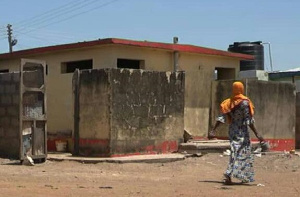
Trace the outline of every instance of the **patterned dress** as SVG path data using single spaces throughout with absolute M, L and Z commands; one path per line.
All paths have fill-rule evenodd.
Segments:
M 253 165 L 254 159 L 251 153 L 251 146 L 250 137 L 248 129 L 248 125 L 255 122 L 249 111 L 249 101 L 243 100 L 240 104 L 235 107 L 229 114 L 227 114 L 231 116 L 232 121 L 229 127 L 229 137 L 231 149 L 231 153 L 228 166 L 225 174 L 231 177 L 232 176 L 244 182 L 254 182 L 254 174 Z M 216 120 L 225 123 L 226 121 L 226 114 L 221 114 Z

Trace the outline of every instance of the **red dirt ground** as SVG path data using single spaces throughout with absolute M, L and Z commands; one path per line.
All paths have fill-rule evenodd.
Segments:
M 81 164 L 83 163 L 65 161 L 61 162 L 56 162 L 48 161 L 42 164 L 38 164 L 34 166 L 20 166 L 18 161 L 12 161 L 0 158 L 0 196 L 23 196 L 27 197 L 44 196 L 137 196 L 165 196 L 170 197 L 185 196 L 280 196 L 288 197 L 290 196 L 300 196 L 300 157 L 296 155 L 263 155 L 261 158 L 255 157 L 256 182 L 250 184 L 225 186 L 221 183 L 222 174 L 226 167 L 229 158 L 215 153 L 205 155 L 201 157 L 193 157 L 180 161 L 168 163 L 154 163 L 150 164 L 144 163 L 119 164 L 115 163 Z

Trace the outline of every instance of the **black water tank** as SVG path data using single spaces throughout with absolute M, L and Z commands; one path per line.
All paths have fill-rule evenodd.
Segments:
M 256 41 L 258 42 L 234 42 L 234 44 L 233 45 L 229 45 L 228 51 L 233 52 L 241 53 L 251 55 L 253 55 L 255 59 L 253 60 L 241 60 L 240 65 L 240 69 L 241 71 L 250 70 L 264 70 L 264 48 L 261 41 Z

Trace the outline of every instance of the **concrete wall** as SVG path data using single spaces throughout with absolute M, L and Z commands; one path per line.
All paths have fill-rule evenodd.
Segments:
M 76 61 L 79 60 L 93 59 L 93 68 L 117 68 L 117 58 L 136 59 L 145 60 L 145 70 L 166 71 L 173 71 L 173 53 L 169 51 L 154 49 L 128 46 L 118 45 L 106 45 L 104 46 L 78 49 L 38 55 L 32 56 L 29 55 L 23 58 L 37 59 L 46 61 L 48 66 L 47 85 L 48 130 L 50 133 L 65 130 L 73 130 L 73 119 L 72 92 L 72 73 L 61 74 L 61 66 L 62 62 Z M 208 126 L 210 102 L 208 97 L 211 87 L 211 80 L 214 79 L 214 72 L 215 68 L 234 68 L 237 76 L 239 71 L 239 59 L 207 55 L 184 53 L 179 53 L 179 69 L 186 71 L 186 80 L 185 87 L 186 91 L 185 100 L 185 129 L 195 136 L 205 136 L 208 130 Z M 10 60 L 0 60 L 0 69 L 10 69 L 10 71 L 19 71 L 20 59 L 12 59 Z
M 113 69 L 111 72 L 112 108 L 111 152 L 115 154 L 146 152 L 154 152 L 156 153 L 177 151 L 178 143 L 182 141 L 184 126 L 184 72 L 158 72 L 154 71 L 124 70 Z
M 300 93 L 299 91 L 296 95 L 296 149 L 300 149 Z
M 19 79 L 20 81 L 19 73 L 6 73 L 4 74 L 0 74 L 0 156 L 5 157 L 18 158 L 19 156 L 20 145 L 19 122 Z
M 264 138 L 269 140 L 273 149 L 283 149 L 288 150 L 294 148 L 295 144 L 295 113 L 296 115 L 295 106 L 295 85 L 288 83 L 283 83 L 254 80 L 243 80 L 245 87 L 245 94 L 253 101 L 255 108 L 255 113 L 254 117 L 258 131 L 262 134 Z M 232 81 L 217 81 L 213 83 L 212 96 L 212 111 L 211 126 L 214 122 L 216 117 L 219 113 L 219 106 L 222 101 L 230 96 L 231 94 Z M 222 125 L 219 130 L 219 136 L 227 136 L 228 125 Z M 254 138 L 253 133 L 252 136 Z
M 271 79 L 272 81 L 285 82 L 294 83 L 296 87 L 296 92 L 300 92 L 300 76 L 294 76 L 294 80 L 293 77 L 278 78 L 272 79 Z
M 80 75 L 79 116 L 80 116 L 79 129 L 80 142 L 79 147 L 81 155 L 92 156 L 104 156 L 143 153 L 155 153 L 176 151 L 179 143 L 182 139 L 184 128 L 184 72 L 163 72 L 120 69 L 99 69 L 101 70 L 82 71 Z
M 110 144 L 109 144 L 111 128 L 111 93 L 110 80 L 109 76 L 110 74 L 108 70 L 102 70 L 91 70 L 91 72 L 87 71 L 80 74 L 79 94 L 79 155 L 91 155 L 104 156 L 109 155 L 110 151 Z
M 206 137 L 209 127 L 209 119 L 211 102 L 210 98 L 211 86 L 211 82 L 214 78 L 215 68 L 231 68 L 235 69 L 235 76 L 233 76 L 233 80 L 238 76 L 239 68 L 239 60 L 231 58 L 222 58 L 213 56 L 209 56 L 190 54 L 184 54 L 179 56 L 179 67 L 184 70 L 186 75 L 185 94 L 185 129 L 195 137 Z

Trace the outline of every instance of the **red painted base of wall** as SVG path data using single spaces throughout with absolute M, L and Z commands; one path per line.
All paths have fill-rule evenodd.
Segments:
M 131 156 L 136 155 L 157 154 L 164 154 L 168 153 L 177 152 L 178 148 L 178 142 L 176 141 L 165 141 L 159 144 L 142 147 L 140 147 L 138 152 L 129 153 L 125 153 L 111 154 L 110 157 L 114 157 Z M 109 145 L 109 140 L 107 139 L 80 139 L 79 142 L 79 146 L 86 147 L 96 147 L 108 147 Z M 60 139 L 53 139 L 49 140 L 48 138 L 47 143 L 48 151 L 56 151 L 55 141 L 58 140 L 62 140 Z M 103 156 L 102 153 L 99 153 L 99 156 Z
M 269 141 L 270 146 L 270 150 L 273 151 L 287 151 L 294 150 L 295 148 L 295 139 L 265 139 L 268 143 Z M 258 141 L 257 139 L 253 139 L 252 141 Z
M 178 142 L 176 141 L 165 141 L 162 143 L 157 145 L 153 145 L 140 148 L 140 152 L 131 153 L 117 154 L 112 154 L 111 157 L 131 156 L 134 155 L 156 154 L 158 154 L 162 153 L 163 154 L 168 153 L 177 152 L 178 148 Z M 287 151 L 294 150 L 295 148 L 295 139 L 267 139 L 265 140 L 269 142 L 271 151 Z M 79 144 L 82 146 L 94 145 L 103 146 L 108 146 L 109 142 L 109 140 L 87 139 L 80 139 Z M 48 138 L 47 143 L 47 147 L 48 151 L 56 151 L 55 141 L 57 140 L 61 140 L 62 139 L 57 139 L 49 140 Z M 203 137 L 194 137 L 194 139 L 199 140 L 208 140 L 207 138 Z M 225 137 L 219 137 L 216 139 L 221 139 L 226 140 L 229 138 Z M 252 139 L 251 141 L 255 142 L 259 141 L 257 139 Z
M 157 145 L 152 145 L 140 148 L 141 151 L 140 152 L 132 153 L 116 154 L 112 154 L 111 157 L 115 157 L 132 156 L 141 155 L 158 154 L 164 154 L 176 152 L 178 151 L 178 142 L 176 141 L 165 141 Z
M 109 140 L 107 139 L 79 139 L 79 146 L 93 145 L 104 146 L 108 146 L 109 144 Z
M 56 151 L 55 140 L 49 140 L 48 138 L 47 143 L 47 151 L 49 152 Z
M 294 150 L 295 148 L 295 139 L 265 139 L 270 145 L 270 150 L 273 151 L 287 151 Z M 209 139 L 205 137 L 201 137 L 197 136 L 199 137 L 195 137 L 192 139 L 201 140 L 207 140 Z M 226 140 L 228 140 L 228 137 L 217 137 L 217 139 Z M 251 139 L 252 142 L 256 142 L 259 140 L 255 139 Z

